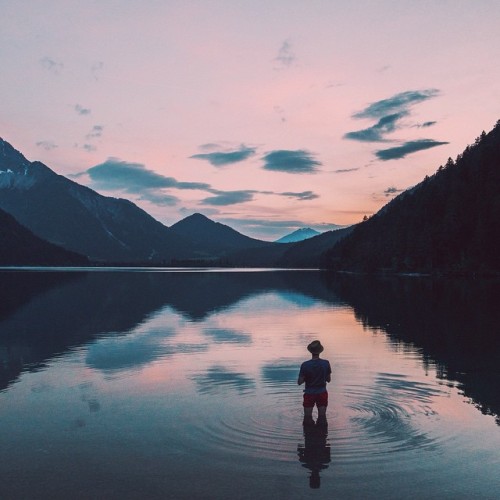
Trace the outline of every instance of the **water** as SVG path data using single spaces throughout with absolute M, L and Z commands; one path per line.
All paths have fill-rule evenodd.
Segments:
M 99 498 L 378 498 L 500 498 L 500 402 L 498 282 L 453 282 L 414 278 L 377 280 L 329 276 L 314 271 L 221 271 L 104 270 L 89 272 L 0 271 L 0 499 Z M 304 346 L 318 337 L 333 368 L 327 428 L 302 429 L 301 389 L 296 384 L 299 364 L 309 356 Z

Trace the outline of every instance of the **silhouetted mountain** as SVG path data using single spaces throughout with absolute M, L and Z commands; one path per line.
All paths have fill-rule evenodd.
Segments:
M 228 226 L 214 221 L 199 213 L 196 213 L 178 222 L 170 227 L 172 231 L 194 242 L 197 246 L 205 249 L 206 254 L 211 255 L 225 253 L 232 250 L 268 247 L 273 245 L 273 243 L 259 240 L 251 238 L 240 233 Z
M 196 254 L 189 243 L 129 201 L 103 196 L 56 173 L 40 162 L 30 162 L 19 152 L 0 138 L 0 207 L 15 217 L 19 222 L 41 238 L 70 250 L 83 254 L 96 261 L 127 262 L 142 261 L 159 262 L 181 257 L 186 258 Z
M 323 254 L 334 245 L 352 232 L 354 226 L 335 230 L 322 233 L 317 236 L 295 243 L 285 251 L 277 263 L 281 267 L 293 267 L 297 268 L 306 267 L 321 267 Z
M 302 241 L 311 238 L 320 234 L 321 233 L 310 228 L 301 228 L 275 241 L 277 243 L 290 243 Z
M 29 230 L 21 225 L 9 214 L 0 209 L 0 265 L 5 266 L 36 266 L 51 265 L 64 266 L 85 265 L 89 263 L 87 258 L 83 256 L 47 242 L 37 237 Z
M 349 236 L 340 242 L 326 254 L 323 262 L 326 267 L 349 270 L 372 271 L 378 270 L 428 272 L 500 272 L 500 253 L 498 249 L 500 242 L 500 120 L 489 134 L 484 133 L 454 161 L 450 158 L 444 167 L 440 166 L 435 174 L 398 196 L 373 216 L 357 226 Z

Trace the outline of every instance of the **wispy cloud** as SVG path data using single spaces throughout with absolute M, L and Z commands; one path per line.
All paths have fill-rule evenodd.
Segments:
M 80 115 L 85 116 L 83 115 L 88 115 L 91 113 L 91 109 L 87 108 L 84 107 L 79 104 L 77 104 L 74 106 L 74 110 Z
M 281 68 L 286 68 L 291 66 L 295 62 L 296 58 L 294 51 L 293 51 L 291 42 L 288 39 L 283 42 L 275 59 Z
M 359 170 L 359 167 L 355 168 L 345 169 L 341 169 L 333 170 L 333 173 L 339 174 L 341 173 L 345 173 L 357 171 Z
M 386 197 L 393 196 L 404 191 L 403 189 L 397 189 L 396 187 L 392 186 L 393 187 L 389 187 L 383 192 L 385 196 Z
M 180 182 L 172 177 L 167 177 L 148 169 L 142 164 L 123 161 L 116 158 L 110 158 L 105 162 L 95 166 L 78 175 L 88 175 L 95 187 L 107 190 L 122 190 L 131 193 L 144 193 L 145 190 L 170 188 L 180 189 L 203 190 L 210 190 L 210 185 L 204 183 L 188 182 Z
M 237 204 L 252 201 L 255 193 L 255 191 L 250 190 L 228 191 L 225 192 L 213 190 L 217 193 L 213 196 L 201 200 L 201 204 L 220 206 L 224 206 Z
M 40 61 L 41 64 L 43 68 L 55 75 L 59 75 L 62 70 L 63 70 L 64 66 L 62 62 L 55 60 L 47 56 L 44 56 Z
M 402 145 L 386 149 L 376 151 L 375 154 L 380 160 L 384 161 L 403 158 L 409 154 L 446 144 L 449 142 L 437 141 L 430 139 L 422 139 L 403 143 Z
M 202 153 L 190 156 L 192 157 L 189 158 L 206 160 L 213 166 L 219 167 L 243 161 L 249 158 L 255 154 L 257 148 L 241 145 L 238 149 L 229 151 L 216 151 L 208 153 Z M 203 146 L 203 149 L 207 149 L 211 146 L 218 146 L 212 144 Z
M 95 80 L 98 80 L 101 73 L 104 67 L 104 63 L 102 61 L 98 61 L 94 63 L 93 63 L 91 67 L 91 73 Z
M 58 147 L 53 141 L 43 140 L 44 141 L 40 141 L 36 142 L 36 146 L 40 147 L 47 151 L 53 150 L 54 149 Z
M 302 192 L 288 192 L 278 193 L 282 196 L 284 196 L 290 198 L 294 198 L 300 201 L 316 199 L 320 197 L 312 191 L 304 191 Z
M 83 149 L 87 152 L 92 152 L 96 150 L 97 149 L 96 146 L 87 143 L 82 145 L 82 149 Z
M 417 103 L 423 102 L 439 95 L 439 89 L 430 89 L 416 91 L 408 91 L 397 94 L 387 99 L 380 100 L 370 104 L 363 110 L 353 114 L 353 118 L 367 118 L 378 119 L 393 113 L 398 113 L 402 111 L 407 111 L 409 107 Z
M 300 174 L 305 173 L 315 173 L 321 164 L 318 160 L 314 159 L 313 154 L 305 150 L 276 150 L 267 154 L 262 158 L 264 161 L 264 170 L 277 171 L 289 173 L 296 173 Z
M 103 132 L 104 128 L 102 125 L 94 125 L 92 129 L 86 136 L 87 139 L 92 139 L 101 137 Z
M 368 128 L 357 131 L 349 132 L 344 135 L 344 138 L 364 142 L 385 142 L 386 140 L 384 136 L 394 131 L 398 128 L 397 122 L 402 118 L 408 115 L 408 111 L 402 111 L 400 112 L 381 117 L 376 124 Z

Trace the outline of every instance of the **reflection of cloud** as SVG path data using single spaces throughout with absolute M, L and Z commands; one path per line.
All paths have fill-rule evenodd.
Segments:
M 436 141 L 432 139 L 421 139 L 419 140 L 409 141 L 402 144 L 402 145 L 386 149 L 376 151 L 376 157 L 383 161 L 403 158 L 409 154 L 449 143 L 447 142 Z
M 251 344 L 251 338 L 250 334 L 243 332 L 235 330 L 224 328 L 208 328 L 204 330 L 204 334 L 210 336 L 215 343 L 226 343 L 247 344 Z
M 200 352 L 206 351 L 208 347 L 206 344 L 170 344 L 166 341 L 177 333 L 173 329 L 163 328 L 159 330 L 152 330 L 142 334 L 119 335 L 98 340 L 88 348 L 86 362 L 89 367 L 106 372 L 121 371 L 141 368 L 165 356 L 181 353 Z
M 142 335 L 120 336 L 108 337 L 97 341 L 89 347 L 86 359 L 86 364 L 92 368 L 104 371 L 116 371 L 125 370 L 142 367 L 158 359 L 165 354 L 166 350 L 163 342 L 167 337 L 175 335 L 175 331 L 165 329 L 161 331 L 154 330 Z
M 215 366 L 208 369 L 204 374 L 196 375 L 192 378 L 197 382 L 199 392 L 203 394 L 216 394 L 222 391 L 226 392 L 229 389 L 235 390 L 241 394 L 252 390 L 255 386 L 254 380 L 250 377 L 242 373 L 232 371 L 220 366 Z
M 271 171 L 277 171 L 291 173 L 315 173 L 317 170 L 317 166 L 321 165 L 321 163 L 313 158 L 313 154 L 305 150 L 276 150 L 267 154 L 263 157 L 264 163 L 264 169 Z
M 283 387 L 284 384 L 291 385 L 296 385 L 301 361 L 277 360 L 262 366 L 261 371 L 263 381 L 265 385 L 278 388 Z
M 48 151 L 52 150 L 58 147 L 53 141 L 49 141 L 45 140 L 44 141 L 40 141 L 36 142 L 36 146 L 40 147 Z
M 402 111 L 407 111 L 411 105 L 422 102 L 437 96 L 439 94 L 439 90 L 435 89 L 428 89 L 420 91 L 408 91 L 397 94 L 387 99 L 385 99 L 372 103 L 363 110 L 352 115 L 355 118 L 381 118 L 392 113 L 398 113 Z
M 402 111 L 400 112 L 381 117 L 375 125 L 365 129 L 357 131 L 349 132 L 344 135 L 344 138 L 364 142 L 383 142 L 387 139 L 384 138 L 385 135 L 394 131 L 397 129 L 397 122 L 409 113 L 406 111 Z
M 256 191 L 250 191 L 243 190 L 239 191 L 229 191 L 225 192 L 217 191 L 215 196 L 208 197 L 200 201 L 203 204 L 221 206 L 231 205 L 236 204 L 247 202 L 253 200 L 253 196 Z
M 222 166 L 239 162 L 243 161 L 254 155 L 256 151 L 256 148 L 248 147 L 242 144 L 238 150 L 226 152 L 216 151 L 217 152 L 204 153 L 193 155 L 189 158 L 208 160 L 207 161 L 214 166 Z

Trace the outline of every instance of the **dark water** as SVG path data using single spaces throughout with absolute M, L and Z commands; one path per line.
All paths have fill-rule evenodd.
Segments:
M 168 271 L 77 272 L 0 271 L 0 499 L 135 498 L 500 498 L 500 283 L 493 281 L 459 281 L 410 278 L 368 280 L 346 276 L 329 276 L 318 272 Z M 301 389 L 296 385 L 299 364 L 307 358 L 306 344 L 319 337 L 333 368 L 327 428 L 302 429 Z

